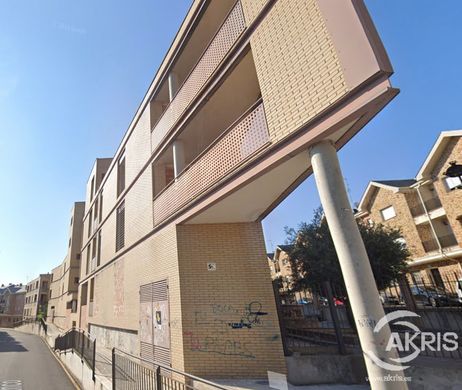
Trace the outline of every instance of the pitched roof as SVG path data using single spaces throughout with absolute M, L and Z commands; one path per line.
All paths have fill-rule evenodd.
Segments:
M 381 181 L 375 180 L 372 182 L 380 184 L 386 186 L 398 188 L 409 187 L 413 185 L 417 182 L 415 179 L 400 179 L 396 180 L 379 180 Z
M 439 136 L 416 176 L 417 180 L 421 180 L 430 176 L 432 171 L 434 167 L 437 163 L 445 149 L 448 143 L 452 137 L 462 137 L 462 130 L 454 130 L 450 131 L 445 131 L 441 132 Z

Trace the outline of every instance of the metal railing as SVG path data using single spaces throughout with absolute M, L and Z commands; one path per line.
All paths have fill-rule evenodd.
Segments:
M 155 363 L 130 354 L 113 347 L 112 352 L 112 390 L 120 390 L 192 390 L 202 388 L 205 384 L 209 389 L 230 390 L 220 385 L 159 363 Z M 200 387 L 195 387 L 198 383 Z
M 96 339 L 93 339 L 90 334 L 81 329 L 73 328 L 55 339 L 55 344 L 54 349 L 62 352 L 66 352 L 70 350 L 77 353 L 81 358 L 84 361 L 92 368 L 92 378 L 95 382 L 96 354 Z

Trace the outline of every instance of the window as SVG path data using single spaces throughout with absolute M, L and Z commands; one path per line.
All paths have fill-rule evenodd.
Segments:
M 88 226 L 88 237 L 90 237 L 92 232 L 92 210 L 90 210 L 89 215 L 88 221 L 89 219 Z
M 90 196 L 90 201 L 94 200 L 93 199 L 95 187 L 95 178 L 94 175 L 91 181 Z
M 73 217 L 71 217 L 70 224 L 71 227 L 73 223 Z
M 86 274 L 90 273 L 89 272 L 90 266 L 90 262 L 91 258 L 90 260 L 91 248 L 91 242 L 86 249 L 87 251 L 86 268 Z
M 75 277 L 74 279 L 74 283 L 77 284 L 79 283 L 79 277 Z
M 125 219 L 125 207 L 124 200 L 118 208 L 117 207 L 116 224 L 116 251 L 117 251 L 124 247 Z
M 445 183 L 449 191 L 450 189 L 451 191 L 457 188 L 462 188 L 462 182 L 460 178 L 461 177 L 447 177 L 443 180 L 445 180 Z
M 121 196 L 119 195 L 124 191 L 125 187 L 125 155 L 123 154 L 120 158 L 118 162 L 117 179 L 117 196 Z
M 97 246 L 97 266 L 101 265 L 100 264 L 101 256 L 101 229 L 98 233 Z
M 100 209 L 99 212 L 99 222 L 103 221 L 102 220 L 103 204 L 103 194 L 101 191 L 100 195 L 99 208 Z
M 71 238 L 69 238 L 68 247 L 72 246 L 71 245 L 71 240 L 72 242 Z
M 385 221 L 395 217 L 397 215 L 393 206 L 390 206 L 386 208 L 381 210 L 380 212 L 381 212 L 382 219 Z

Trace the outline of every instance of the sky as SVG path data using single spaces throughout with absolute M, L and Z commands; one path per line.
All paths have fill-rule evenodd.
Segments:
M 24 283 L 42 273 L 46 273 L 62 262 L 66 253 L 70 210 L 74 201 L 84 200 L 85 186 L 95 157 L 112 157 L 190 5 L 190 0 L 136 0 L 129 2 L 103 0 L 74 2 L 59 0 L 0 1 L 0 283 Z M 370 179 L 413 178 L 441 130 L 462 129 L 461 107 L 462 97 L 462 27 L 462 3 L 458 0 L 435 1 L 365 0 L 395 69 L 391 83 L 402 92 L 348 144 L 338 153 L 352 202 L 359 201 Z M 320 204 L 313 178 L 310 177 L 270 214 L 263 222 L 268 252 L 285 241 L 284 226 L 295 227 L 301 222 L 310 220 L 314 209 Z

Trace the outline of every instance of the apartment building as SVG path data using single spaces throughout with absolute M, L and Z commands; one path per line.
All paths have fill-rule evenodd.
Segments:
M 276 248 L 274 253 L 267 253 L 268 263 L 270 270 L 271 276 L 273 280 L 280 279 L 282 284 L 282 288 L 286 290 L 290 289 L 293 278 L 292 275 L 292 269 L 289 258 L 288 254 L 293 247 L 290 245 L 280 245 L 276 247 Z
M 100 345 L 113 346 L 197 375 L 209 377 L 267 377 L 267 371 L 286 372 L 270 273 L 260 260 L 266 255 L 261 220 L 312 172 L 308 149 L 321 141 L 339 149 L 349 140 L 398 93 L 388 81 L 392 68 L 362 1 L 272 0 L 194 0 L 192 5 L 140 105 L 113 158 L 97 160 L 88 181 L 83 224 L 82 261 L 78 300 L 79 326 L 90 331 Z
M 63 261 L 60 265 L 53 269 L 50 284 L 47 321 L 54 324 L 62 330 L 67 330 L 78 325 L 77 295 L 80 275 L 81 255 L 83 224 L 82 225 L 85 208 L 85 202 L 75 202 L 72 208 L 69 219 L 69 236 L 67 253 Z
M 26 291 L 24 287 L 20 284 L 16 285 L 11 284 L 5 287 L 4 286 L 0 287 L 0 327 L 13 327 L 15 323 L 22 320 L 23 311 Z
M 401 229 L 403 238 L 411 254 L 412 259 L 408 264 L 411 281 L 419 285 L 423 284 L 454 290 L 453 283 L 462 278 L 462 202 L 461 179 L 446 176 L 445 172 L 453 161 L 462 164 L 462 131 L 444 131 L 440 135 L 415 178 L 400 180 L 371 181 L 368 186 L 360 202 L 357 217 L 362 218 L 371 223 L 379 223 Z
M 40 316 L 46 317 L 47 311 L 47 307 L 49 296 L 49 292 L 51 277 L 51 273 L 41 274 L 35 279 L 29 282 L 25 287 L 26 291 L 23 315 L 24 319 L 34 319 Z

